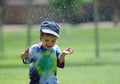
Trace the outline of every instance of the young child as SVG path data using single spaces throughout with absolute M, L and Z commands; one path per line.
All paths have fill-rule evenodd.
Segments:
M 40 31 L 40 35 L 39 40 L 40 38 L 41 43 L 37 44 L 35 44 L 26 49 L 23 53 L 22 51 L 21 58 L 24 64 L 30 64 L 30 70 L 29 74 L 30 78 L 30 83 L 28 84 L 58 84 L 58 81 L 56 76 L 57 71 L 57 67 L 62 68 L 64 68 L 64 59 L 65 55 L 71 54 L 75 51 L 72 50 L 74 49 L 68 48 L 64 50 L 62 51 L 64 52 L 60 52 L 59 48 L 56 44 L 57 37 L 58 39 L 59 37 L 59 32 L 60 28 L 58 24 L 54 22 L 50 21 L 44 21 L 41 25 Z

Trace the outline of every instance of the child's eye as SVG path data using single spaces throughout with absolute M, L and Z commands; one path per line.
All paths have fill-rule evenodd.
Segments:
M 52 40 L 53 44 L 55 41 L 56 40 Z
M 50 40 L 45 40 L 47 42 Z

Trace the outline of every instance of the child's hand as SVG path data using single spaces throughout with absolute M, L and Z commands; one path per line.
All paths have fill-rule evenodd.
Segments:
M 73 49 L 69 48 L 66 49 L 62 52 L 66 55 L 71 54 L 75 51 Z
M 68 55 L 73 53 L 74 51 L 74 50 L 70 48 L 66 48 L 68 49 L 65 49 L 59 57 L 59 60 L 61 64 L 64 60 L 65 55 Z
M 29 50 L 29 48 L 27 48 L 21 55 L 21 59 L 25 59 L 28 58 Z

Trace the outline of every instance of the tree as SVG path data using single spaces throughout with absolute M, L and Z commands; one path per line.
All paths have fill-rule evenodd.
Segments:
M 77 2 L 79 1 L 77 0 L 48 0 L 51 7 L 56 11 L 62 14 L 65 19 L 65 21 L 72 23 L 79 23 L 80 22 L 79 19 L 80 21 L 79 17 L 80 19 L 79 5 Z
M 26 23 L 28 27 L 27 28 L 27 46 L 30 46 L 31 42 L 31 27 L 32 23 L 31 14 L 32 0 L 27 0 L 26 9 Z
M 0 52 L 2 52 L 3 54 L 4 50 L 4 41 L 2 29 L 3 20 L 5 7 L 6 0 L 0 0 Z

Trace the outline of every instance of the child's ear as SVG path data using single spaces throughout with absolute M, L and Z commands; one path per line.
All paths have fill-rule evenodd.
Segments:
M 40 42 L 42 39 L 42 37 L 40 35 L 39 38 Z

